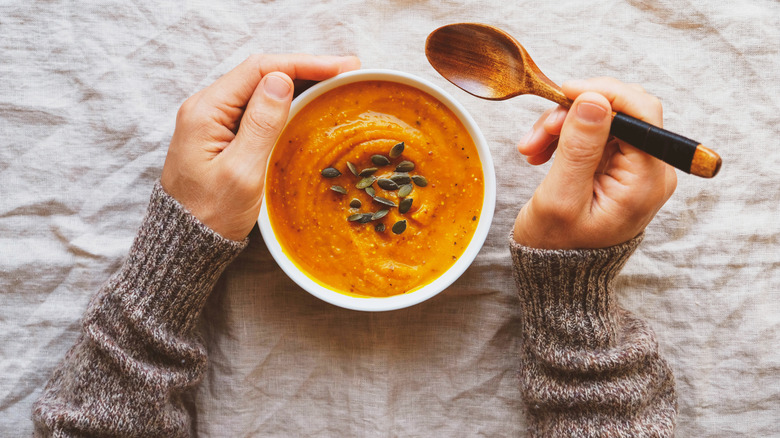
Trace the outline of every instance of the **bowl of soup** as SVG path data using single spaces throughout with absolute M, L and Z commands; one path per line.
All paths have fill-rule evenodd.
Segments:
M 419 77 L 393 70 L 361 70 L 345 73 L 317 84 L 294 99 L 286 126 L 273 149 L 268 162 L 259 226 L 270 253 L 286 274 L 303 289 L 322 300 L 344 308 L 365 311 L 387 311 L 411 306 L 437 295 L 460 277 L 477 256 L 489 231 L 495 205 L 496 185 L 492 158 L 483 135 L 466 109 L 439 87 Z

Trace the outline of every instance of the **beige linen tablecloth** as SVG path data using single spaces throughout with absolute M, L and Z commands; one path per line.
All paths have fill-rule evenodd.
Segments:
M 664 101 L 666 127 L 706 143 L 724 156 L 723 171 L 713 181 L 680 174 L 679 189 L 648 229 L 646 239 L 619 279 L 621 303 L 653 324 L 662 350 L 676 374 L 679 397 L 678 436 L 780 436 L 780 117 L 780 4 L 776 0 L 600 1 L 361 1 L 355 0 L 223 2 L 210 1 L 48 2 L 0 1 L 0 395 L 0 436 L 27 436 L 31 431 L 30 408 L 53 368 L 77 337 L 79 319 L 90 297 L 120 264 L 141 220 L 153 183 L 159 177 L 179 104 L 254 52 L 302 52 L 359 55 L 365 67 L 397 69 L 429 79 L 451 93 L 471 112 L 487 138 L 494 157 L 499 185 L 495 219 L 484 248 L 466 274 L 438 297 L 416 307 L 387 313 L 362 313 L 340 309 L 309 296 L 284 275 L 271 258 L 258 232 L 252 232 L 250 246 L 227 271 L 205 310 L 202 326 L 211 361 L 210 372 L 191 400 L 199 436 L 433 437 L 522 436 L 525 424 L 516 377 L 519 342 L 518 303 L 512 282 L 507 236 L 520 205 L 527 200 L 549 166 L 531 168 L 516 152 L 515 143 L 549 104 L 533 96 L 498 103 L 477 100 L 444 81 L 427 63 L 423 49 L 426 35 L 441 24 L 474 20 L 500 26 L 521 40 L 541 68 L 554 80 L 606 75 L 641 84 Z

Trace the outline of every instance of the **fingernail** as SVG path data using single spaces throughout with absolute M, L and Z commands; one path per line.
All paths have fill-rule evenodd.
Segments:
M 577 107 L 577 114 L 580 119 L 584 121 L 592 123 L 596 123 L 602 121 L 606 117 L 607 113 L 606 109 L 599 105 L 588 102 L 580 102 Z
M 522 147 L 526 146 L 530 141 L 534 133 L 534 130 L 532 129 L 523 136 L 519 142 L 519 146 Z
M 544 123 L 546 125 L 556 125 L 560 118 L 566 114 L 566 112 L 559 109 L 555 109 L 549 114 Z
M 273 75 L 265 76 L 263 87 L 267 95 L 278 100 L 285 100 L 291 92 L 291 88 L 287 81 L 277 76 Z

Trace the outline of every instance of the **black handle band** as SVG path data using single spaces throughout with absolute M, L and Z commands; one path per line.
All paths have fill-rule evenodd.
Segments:
M 693 157 L 699 142 L 687 138 L 663 129 L 622 113 L 616 113 L 612 122 L 610 134 L 685 172 L 690 174 Z

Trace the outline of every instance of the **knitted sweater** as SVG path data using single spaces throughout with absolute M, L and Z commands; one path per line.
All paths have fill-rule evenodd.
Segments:
M 122 268 L 96 293 L 83 318 L 81 336 L 58 367 L 33 408 L 36 436 L 189 436 L 192 432 L 191 420 L 180 396 L 200 381 L 207 366 L 206 351 L 193 329 L 206 299 L 223 270 L 247 244 L 224 239 L 196 219 L 157 185 L 154 189 L 147 214 Z M 523 347 L 520 359 L 521 389 L 526 401 L 530 436 L 671 436 L 676 410 L 673 376 L 660 355 L 652 332 L 645 323 L 616 306 L 610 287 L 613 279 L 638 244 L 639 238 L 613 248 L 591 251 L 543 251 L 510 244 L 521 299 L 523 319 Z

